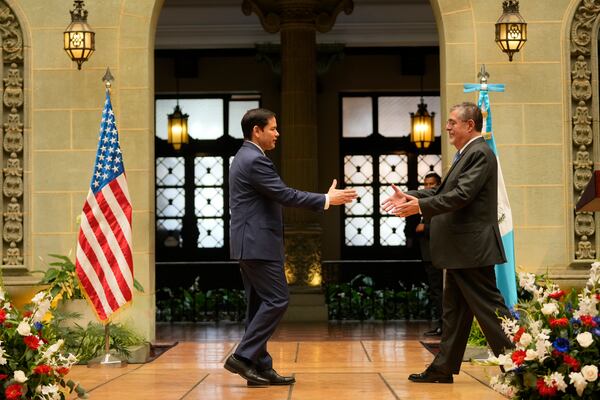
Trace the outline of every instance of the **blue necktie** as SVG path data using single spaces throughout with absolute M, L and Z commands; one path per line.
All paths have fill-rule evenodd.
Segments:
M 452 166 L 458 162 L 458 161 L 461 157 L 461 153 L 459 152 L 457 152 L 454 157 L 453 161 Z

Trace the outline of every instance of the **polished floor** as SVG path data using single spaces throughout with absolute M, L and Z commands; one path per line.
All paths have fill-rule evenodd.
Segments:
M 248 388 L 240 377 L 224 370 L 222 366 L 225 359 L 234 349 L 244 329 L 236 324 L 161 325 L 157 329 L 157 342 L 178 341 L 178 344 L 150 363 L 129 365 L 124 368 L 97 368 L 75 367 L 69 376 L 87 389 L 91 399 L 132 400 L 138 399 L 149 400 L 217 400 L 318 400 L 322 399 L 395 400 L 505 399 L 485 385 L 490 375 L 496 373 L 497 369 L 485 368 L 464 363 L 461 373 L 455 377 L 455 384 L 416 384 L 406 380 L 409 373 L 422 371 L 434 356 L 421 345 L 421 332 L 430 328 L 427 324 L 415 322 L 391 323 L 283 324 L 273 337 L 269 349 L 274 359 L 276 369 L 282 373 L 295 375 L 297 384 L 287 387 Z

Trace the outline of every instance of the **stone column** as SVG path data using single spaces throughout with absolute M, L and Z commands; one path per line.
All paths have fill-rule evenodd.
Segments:
M 353 8 L 353 0 L 244 0 L 242 7 L 244 14 L 249 15 L 253 12 L 258 15 L 265 30 L 270 33 L 281 32 L 281 63 L 282 101 L 281 114 L 278 119 L 281 135 L 280 142 L 282 158 L 282 177 L 289 186 L 308 191 L 318 192 L 318 166 L 316 98 L 316 32 L 326 32 L 331 29 L 337 16 L 341 11 L 350 14 Z M 298 209 L 287 209 L 285 217 L 286 276 L 290 285 L 303 286 L 319 286 L 321 282 L 321 231 L 318 214 Z

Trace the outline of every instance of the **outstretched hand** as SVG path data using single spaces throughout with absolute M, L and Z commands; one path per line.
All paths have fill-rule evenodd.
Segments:
M 329 202 L 330 205 L 339 205 L 351 202 L 358 197 L 356 190 L 351 188 L 341 189 L 336 189 L 337 184 L 337 180 L 334 178 L 332 184 L 328 190 Z
M 416 197 L 407 194 L 401 191 L 396 185 L 392 184 L 391 186 L 394 191 L 394 194 L 383 201 L 382 206 L 383 210 L 399 217 L 405 217 L 416 214 L 420 212 L 418 201 Z

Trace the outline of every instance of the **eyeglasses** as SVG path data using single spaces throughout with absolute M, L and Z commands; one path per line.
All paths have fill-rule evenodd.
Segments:
M 452 127 L 456 126 L 459 122 L 467 122 L 471 120 L 458 120 L 448 119 L 446 122 L 446 126 L 448 126 L 448 125 Z

